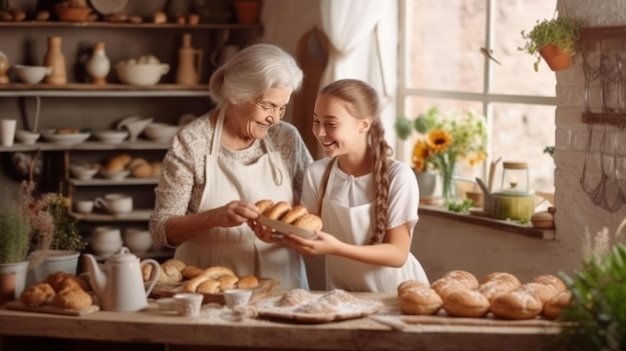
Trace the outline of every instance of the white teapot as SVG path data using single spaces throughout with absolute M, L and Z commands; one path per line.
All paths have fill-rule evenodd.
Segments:
M 111 256 L 105 263 L 105 270 L 101 270 L 92 254 L 84 254 L 90 284 L 100 301 L 100 306 L 102 310 L 131 312 L 141 310 L 147 307 L 147 297 L 157 282 L 160 270 L 159 263 L 152 259 L 147 259 L 140 262 L 139 258 L 131 253 L 128 248 L 122 247 L 119 252 Z M 153 266 L 151 277 L 146 284 L 144 284 L 141 267 L 147 263 Z

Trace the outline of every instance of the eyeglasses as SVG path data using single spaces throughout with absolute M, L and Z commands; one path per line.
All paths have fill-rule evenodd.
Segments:
M 256 105 L 261 108 L 264 112 L 269 114 L 273 116 L 278 116 L 278 117 L 281 121 L 285 115 L 286 105 L 281 106 L 277 106 L 274 104 L 270 102 L 264 101 L 260 101 L 260 100 L 255 102 Z

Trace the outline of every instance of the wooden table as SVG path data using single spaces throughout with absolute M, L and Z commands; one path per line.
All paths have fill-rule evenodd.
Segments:
M 196 318 L 181 317 L 172 312 L 159 311 L 154 303 L 145 311 L 133 313 L 100 311 L 80 316 L 65 316 L 9 310 L 4 307 L 0 308 L 0 335 L 11 336 L 29 336 L 172 345 L 189 345 L 185 346 L 168 346 L 168 350 L 195 350 L 195 345 L 212 346 L 216 349 L 225 348 L 232 350 L 244 348 L 264 349 L 317 350 L 534 350 L 543 342 L 553 337 L 560 330 L 555 323 L 543 320 L 529 321 L 501 321 L 490 319 L 465 319 L 442 317 L 401 316 L 398 311 L 397 300 L 393 294 L 362 294 L 363 298 L 378 299 L 386 306 L 377 315 L 398 325 L 395 329 L 370 317 L 322 324 L 298 324 L 294 322 L 259 319 L 232 320 L 233 314 L 224 307 L 205 310 L 203 316 Z

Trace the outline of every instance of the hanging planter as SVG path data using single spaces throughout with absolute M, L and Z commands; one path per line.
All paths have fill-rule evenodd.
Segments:
M 559 17 L 549 20 L 538 21 L 531 31 L 527 33 L 523 30 L 521 33 L 526 42 L 524 46 L 517 49 L 523 51 L 537 58 L 537 60 L 534 64 L 534 70 L 538 71 L 540 62 L 542 58 L 547 62 L 550 68 L 554 71 L 565 69 L 571 66 L 571 58 L 575 53 L 575 44 L 579 37 L 579 24 L 575 19 Z
M 570 67 L 572 63 L 572 55 L 566 52 L 559 47 L 555 45 L 547 45 L 541 48 L 539 52 L 541 56 L 548 65 L 552 71 L 558 71 L 566 69 Z

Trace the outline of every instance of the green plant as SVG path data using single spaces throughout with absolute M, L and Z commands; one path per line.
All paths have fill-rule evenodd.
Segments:
M 517 49 L 523 51 L 533 56 L 536 56 L 537 60 L 534 64 L 534 70 L 538 71 L 541 58 L 539 52 L 545 45 L 553 45 L 557 46 L 570 55 L 575 55 L 575 44 L 579 37 L 579 23 L 573 19 L 562 17 L 558 17 L 550 20 L 545 19 L 541 21 L 537 20 L 537 24 L 528 33 L 522 29 L 521 34 L 526 41 L 525 45 Z
M 28 220 L 19 207 L 9 209 L 0 215 L 0 264 L 11 263 L 25 262 L 29 251 L 31 229 Z
M 605 229 L 594 238 L 595 244 L 588 255 L 583 261 L 582 267 L 571 277 L 561 273 L 572 294 L 572 299 L 570 303 L 562 313 L 558 320 L 565 323 L 563 329 L 548 347 L 551 350 L 607 350 L 614 351 L 626 349 L 626 247 L 621 243 L 609 246 L 608 231 Z M 587 244 L 587 250 L 592 246 Z M 624 226 L 625 220 L 620 227 Z

